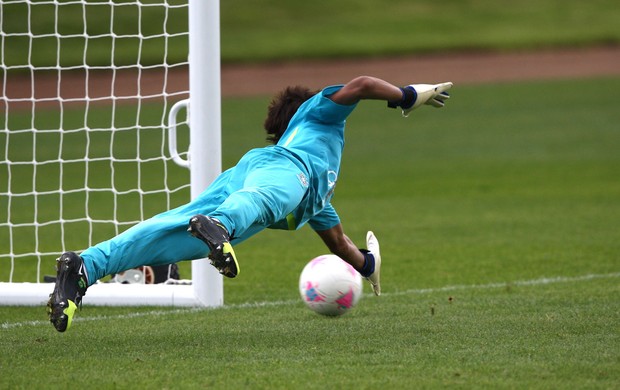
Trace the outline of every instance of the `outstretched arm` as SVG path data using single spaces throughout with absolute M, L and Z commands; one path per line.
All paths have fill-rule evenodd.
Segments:
M 443 107 L 445 101 L 450 97 L 446 91 L 452 87 L 452 83 L 448 82 L 437 84 L 412 84 L 401 88 L 381 79 L 369 76 L 359 76 L 346 84 L 338 91 L 330 96 L 331 100 L 339 104 L 348 105 L 354 104 L 363 99 L 369 99 L 384 100 L 388 102 L 388 106 L 392 108 L 400 107 L 404 116 L 407 116 L 412 110 L 424 104 L 431 105 L 435 107 Z
M 384 100 L 389 101 L 397 100 L 402 98 L 402 92 L 400 88 L 381 79 L 369 76 L 359 76 L 349 82 L 337 92 L 330 96 L 331 100 L 339 104 L 346 105 L 354 104 L 361 100 L 366 99 Z
M 374 294 L 379 296 L 381 292 L 380 285 L 380 273 L 381 259 L 379 253 L 379 247 L 376 238 L 372 232 L 368 232 L 366 242 L 369 249 L 358 249 L 349 237 L 344 234 L 341 223 L 329 229 L 320 231 L 316 231 L 330 250 L 333 253 L 351 265 L 364 277 L 370 281 Z
M 330 251 L 353 266 L 356 270 L 361 271 L 364 265 L 364 256 L 348 236 L 344 232 L 341 224 L 339 224 L 327 230 L 320 231 L 316 231 Z

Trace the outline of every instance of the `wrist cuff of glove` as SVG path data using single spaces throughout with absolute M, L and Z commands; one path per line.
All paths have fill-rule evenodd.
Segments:
M 400 107 L 403 109 L 408 109 L 412 107 L 417 99 L 417 93 L 413 87 L 407 86 L 408 87 L 400 88 L 402 93 L 402 97 L 400 100 L 390 101 L 389 100 L 387 104 L 389 108 L 395 108 Z
M 375 260 L 374 255 L 367 250 L 365 249 L 359 249 L 359 251 L 363 254 L 364 258 L 364 264 L 363 269 L 359 271 L 360 273 L 363 277 L 367 277 L 373 274 L 375 270 Z

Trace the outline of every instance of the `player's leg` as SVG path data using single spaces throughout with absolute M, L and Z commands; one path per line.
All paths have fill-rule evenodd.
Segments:
M 214 265 L 224 275 L 228 277 L 235 277 L 239 271 L 239 264 L 230 241 L 232 236 L 241 241 L 276 222 L 286 218 L 300 203 L 307 189 L 307 181 L 301 181 L 298 175 L 303 174 L 298 167 L 285 157 L 276 163 L 271 162 L 267 163 L 263 160 L 255 161 L 251 164 L 240 163 L 235 170 L 241 187 L 230 194 L 215 210 L 207 215 L 195 215 L 190 222 L 190 231 L 193 235 L 207 243 L 211 249 L 209 257 Z
M 294 210 L 298 207 L 307 191 L 307 179 L 299 179 L 305 174 L 295 165 L 284 159 L 281 164 L 265 166 L 255 169 L 247 175 L 242 188 L 230 194 L 226 200 L 209 215 L 219 220 L 234 236 L 243 237 L 252 226 L 268 227 L 284 219 Z
M 169 264 L 181 261 L 205 257 L 210 249 L 187 232 L 188 221 L 195 212 L 193 210 L 187 214 L 182 213 L 155 217 L 142 222 L 119 235 L 107 241 L 98 244 L 85 250 L 81 255 L 84 260 L 90 284 L 108 275 L 115 274 L 144 265 L 152 266 Z
M 178 208 L 165 212 L 138 224 L 110 240 L 97 244 L 78 255 L 72 252 L 65 252 L 57 261 L 57 276 L 55 286 L 48 303 L 48 312 L 50 320 L 58 331 L 63 332 L 70 327 L 75 308 L 79 306 L 88 286 L 105 276 L 143 265 L 158 265 L 174 263 L 179 261 L 205 257 L 209 251 L 208 246 L 191 236 L 187 231 L 189 218 L 199 212 L 210 212 L 217 206 L 209 201 L 211 197 L 205 196 Z

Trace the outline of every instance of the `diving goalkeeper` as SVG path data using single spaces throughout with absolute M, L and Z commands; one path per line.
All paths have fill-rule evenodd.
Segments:
M 360 76 L 343 85 L 329 86 L 316 93 L 300 86 L 288 87 L 277 95 L 270 104 L 264 126 L 272 145 L 248 151 L 235 166 L 225 171 L 201 194 L 189 203 L 157 215 L 136 225 L 111 239 L 89 248 L 79 254 L 65 251 L 57 261 L 57 280 L 47 306 L 49 317 L 56 330 L 63 332 L 70 327 L 74 313 L 90 285 L 105 276 L 145 265 L 159 265 L 208 257 L 215 268 L 226 277 L 233 278 L 239 274 L 240 266 L 233 247 L 266 228 L 295 230 L 307 223 L 319 235 L 330 251 L 350 264 L 369 281 L 375 294 L 380 295 L 380 275 L 381 259 L 378 240 L 370 230 L 366 235 L 366 249 L 359 249 L 344 232 L 338 214 L 330 202 L 337 182 L 344 143 L 345 121 L 361 99 L 385 100 L 390 108 L 399 108 L 404 116 L 424 104 L 442 108 L 453 83 L 407 85 L 401 88 L 374 77 Z

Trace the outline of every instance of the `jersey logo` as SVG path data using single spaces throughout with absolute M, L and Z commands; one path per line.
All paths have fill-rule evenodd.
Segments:
M 328 188 L 331 189 L 336 185 L 337 179 L 337 174 L 335 171 L 331 170 L 329 170 L 327 176 L 328 184 Z
M 337 180 L 337 174 L 335 171 L 331 170 L 328 173 L 327 177 L 328 181 L 328 192 L 325 199 L 330 199 L 333 195 L 335 188 Z

